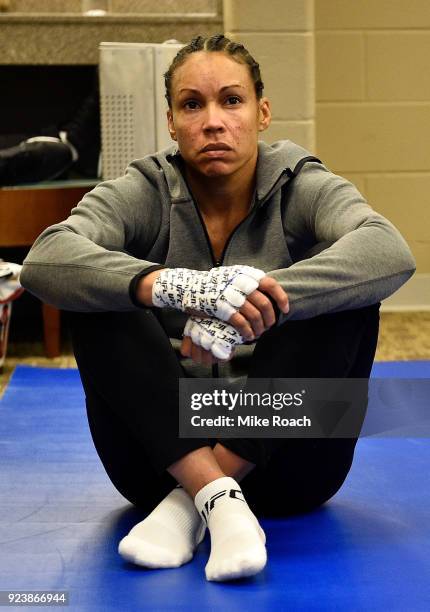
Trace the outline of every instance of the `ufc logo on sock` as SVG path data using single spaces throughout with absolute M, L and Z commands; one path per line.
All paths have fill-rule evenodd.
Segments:
M 214 508 L 215 502 L 222 497 L 227 495 L 231 498 L 237 499 L 244 502 L 243 494 L 241 490 L 229 489 L 231 490 L 222 490 L 215 494 L 205 503 L 204 507 L 201 512 L 203 517 L 206 522 L 209 516 L 210 511 Z

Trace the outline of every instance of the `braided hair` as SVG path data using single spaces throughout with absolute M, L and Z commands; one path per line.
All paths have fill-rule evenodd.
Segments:
M 247 65 L 253 82 L 257 99 L 261 99 L 263 94 L 264 85 L 261 77 L 259 64 L 254 59 L 243 44 L 231 40 L 227 38 L 222 34 L 216 34 L 210 37 L 197 36 L 188 44 L 179 50 L 166 73 L 164 74 L 165 86 L 165 97 L 171 109 L 171 87 L 173 76 L 177 68 L 182 65 L 190 54 L 198 51 L 215 52 L 224 52 L 236 61 Z

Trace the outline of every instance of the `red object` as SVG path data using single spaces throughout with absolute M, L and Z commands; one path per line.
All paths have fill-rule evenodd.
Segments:
M 12 309 L 12 302 L 8 302 L 0 304 L 0 368 L 2 368 L 6 357 L 9 328 L 10 321 Z

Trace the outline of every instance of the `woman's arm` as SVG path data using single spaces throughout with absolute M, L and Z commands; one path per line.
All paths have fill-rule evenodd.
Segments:
M 42 300 L 59 308 L 78 311 L 132 310 L 138 307 L 132 300 L 129 294 L 130 281 L 142 270 L 152 271 L 163 266 L 130 255 L 126 252 L 134 242 L 143 253 L 152 243 L 161 222 L 161 213 L 154 189 L 138 169 L 130 166 L 126 175 L 118 179 L 102 183 L 84 197 L 65 221 L 49 227 L 38 237 L 24 262 L 20 279 L 23 286 Z
M 311 257 L 295 263 L 289 268 L 271 271 L 267 274 L 276 279 L 289 295 L 290 310 L 287 315 L 280 314 L 278 325 L 287 319 L 306 319 L 325 313 L 357 308 L 377 302 L 389 296 L 408 280 L 415 270 L 415 261 L 407 244 L 397 229 L 386 219 L 371 208 L 360 193 L 349 181 L 333 174 L 319 164 L 309 164 L 297 178 L 288 202 L 284 226 L 308 243 L 312 241 L 326 246 L 322 251 Z

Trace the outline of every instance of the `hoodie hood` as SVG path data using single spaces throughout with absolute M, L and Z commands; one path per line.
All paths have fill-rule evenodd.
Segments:
M 258 141 L 257 176 L 257 186 L 256 197 L 257 205 L 261 205 L 276 185 L 280 189 L 284 183 L 288 181 L 296 165 L 302 158 L 311 155 L 307 150 L 289 140 L 281 140 L 270 145 L 262 141 Z M 172 202 L 190 201 L 192 197 L 189 191 L 181 169 L 184 162 L 177 145 L 173 145 L 141 161 L 149 161 L 164 172 Z

